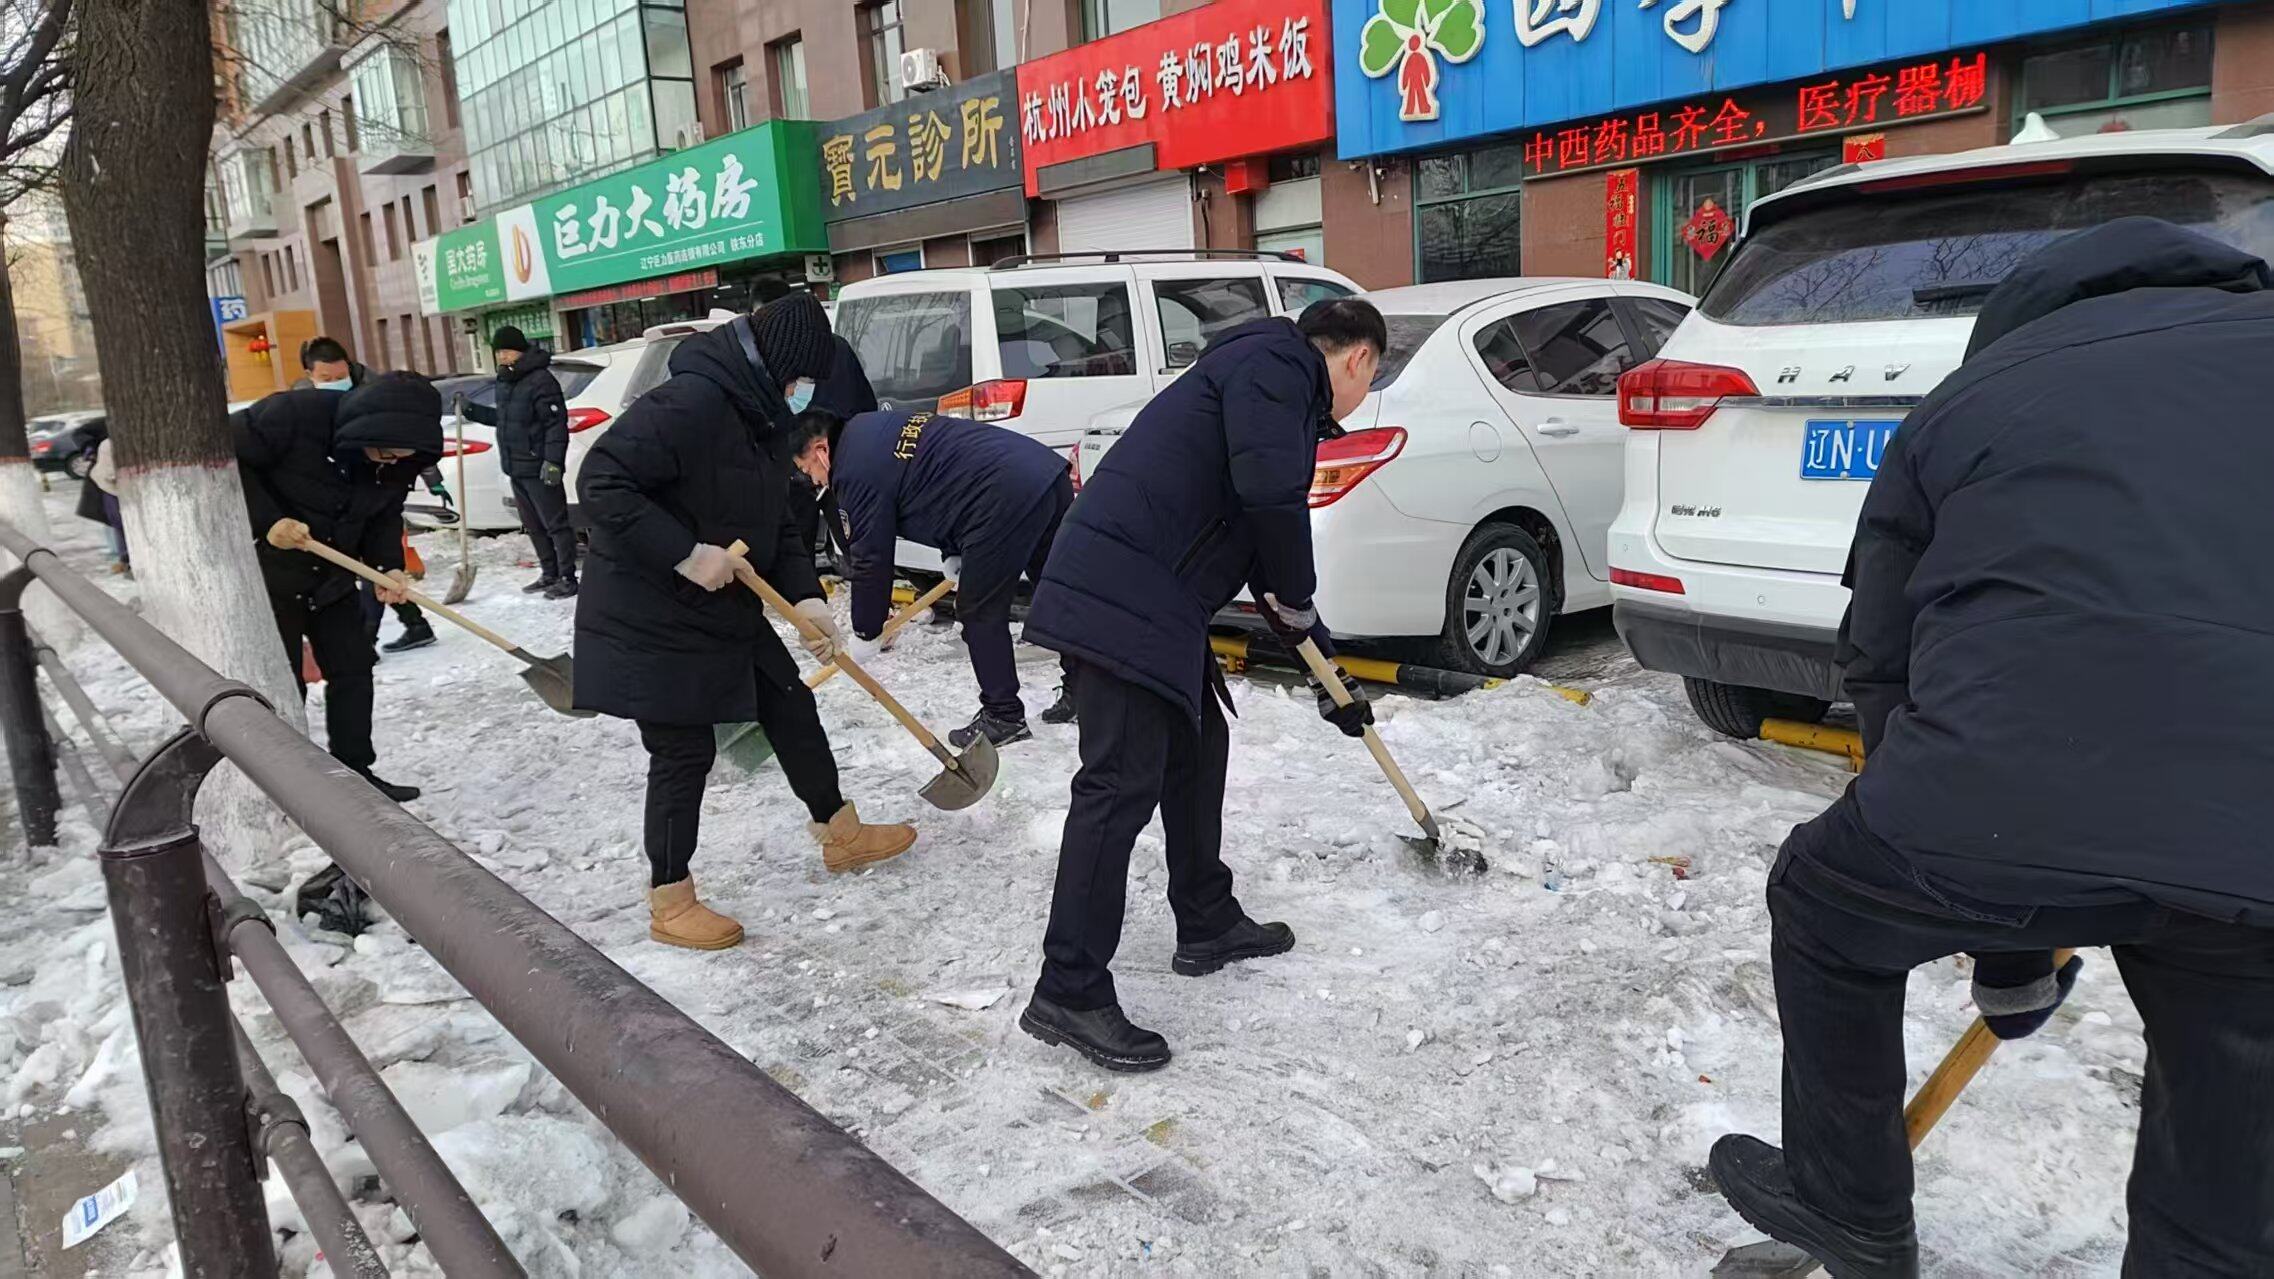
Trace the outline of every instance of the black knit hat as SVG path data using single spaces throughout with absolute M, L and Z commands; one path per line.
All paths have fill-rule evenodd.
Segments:
M 492 351 L 510 350 L 524 352 L 530 349 L 530 343 L 518 327 L 509 325 L 499 327 L 493 334 L 490 345 Z
M 444 446 L 440 420 L 443 408 L 440 392 L 425 378 L 405 371 L 380 374 L 342 396 L 335 415 L 334 446 L 406 449 L 422 454 L 439 454 Z
M 769 372 L 786 388 L 790 382 L 800 378 L 824 379 L 830 374 L 835 355 L 829 319 L 822 305 L 811 293 L 797 292 L 770 302 L 753 312 L 750 319 L 752 336 Z

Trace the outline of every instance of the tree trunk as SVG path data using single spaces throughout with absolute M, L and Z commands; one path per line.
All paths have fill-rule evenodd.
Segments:
M 12 278 L 0 267 L 0 519 L 43 545 L 53 541 L 53 530 L 47 518 L 39 480 L 29 458 L 20 334 L 13 299 Z M 34 587 L 24 599 L 31 622 L 41 639 L 61 649 L 77 642 L 84 632 L 73 615 L 43 587 Z M 0 209 L 0 242 L 4 242 L 7 225 L 6 211 Z M 14 568 L 14 558 L 0 551 L 0 568 Z
M 225 410 L 225 395 L 202 274 L 204 173 L 215 113 L 211 19 L 205 0 L 88 0 L 77 7 L 75 121 L 62 163 L 62 193 L 104 372 L 105 396 L 127 535 L 149 620 L 212 666 L 257 688 L 296 728 L 306 726 L 301 701 L 260 577 Z M 234 774 L 207 789 L 209 815 L 220 818 L 221 844 L 241 861 L 265 856 L 286 829 L 275 809 Z

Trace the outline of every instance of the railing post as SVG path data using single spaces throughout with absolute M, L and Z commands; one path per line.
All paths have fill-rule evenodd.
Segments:
M 4 737 L 15 797 L 29 848 L 55 844 L 57 815 L 61 805 L 55 747 L 46 730 L 36 682 L 36 657 L 22 609 L 22 593 L 34 578 L 27 563 L 0 575 L 0 737 Z
M 247 1091 L 238 1061 L 234 1025 L 224 986 L 198 829 L 192 820 L 194 799 L 206 774 L 222 758 L 212 746 L 186 728 L 148 757 L 114 807 L 100 856 L 185 1275 L 193 1279 L 276 1275 L 277 1266 L 246 1109 Z

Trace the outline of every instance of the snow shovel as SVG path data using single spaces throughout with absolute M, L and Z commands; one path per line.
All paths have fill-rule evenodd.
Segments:
M 1437 819 L 1416 792 L 1371 725 L 1363 729 L 1363 740 L 1388 780 L 1403 799 L 1426 838 L 1399 837 L 1427 859 L 1440 860 L 1445 867 L 1481 875 L 1487 868 L 1484 830 L 1474 823 L 1455 818 Z M 1314 642 L 1306 637 L 1296 642 L 1295 649 L 1337 706 L 1350 706 L 1354 702 L 1337 669 L 1321 653 Z
M 546 657 L 531 654 L 511 641 L 417 591 L 405 587 L 407 600 L 465 629 L 524 663 L 522 678 L 552 710 L 574 717 L 589 717 L 594 713 L 573 707 L 573 670 L 569 654 Z M 402 586 L 386 575 L 310 537 L 297 547 L 377 584 L 395 588 Z
M 750 722 L 716 726 L 717 750 L 732 763 L 746 771 L 756 771 L 773 756 L 773 748 L 759 726 Z M 953 580 L 945 579 L 890 618 L 879 635 L 880 643 L 888 640 L 912 619 L 934 604 L 956 586 Z M 816 689 L 840 672 L 840 667 L 832 663 L 821 668 L 805 679 L 808 689 Z
M 956 811 L 973 805 L 987 794 L 997 777 L 999 765 L 995 744 L 982 733 L 960 755 L 951 751 L 849 656 L 840 652 L 835 663 L 883 706 L 943 765 L 943 771 L 919 790 L 920 797 L 943 811 Z M 819 637 L 820 631 L 796 611 L 787 599 L 751 569 L 737 569 L 738 578 L 808 639 Z M 726 549 L 737 558 L 746 553 L 747 545 L 738 539 Z
M 1982 1017 L 1976 1018 L 1905 1106 L 1904 1117 L 1909 1147 L 1915 1151 L 2001 1044 Z M 1772 1239 L 1731 1249 L 1710 1273 L 1715 1279 L 1803 1279 L 1818 1272 L 1821 1263 L 1799 1247 Z M 2074 954 L 2073 949 L 2056 950 L 2053 963 L 2056 973 Z
M 463 505 L 468 497 L 465 475 L 465 442 L 463 432 L 464 396 L 453 396 L 453 418 L 455 437 L 454 456 L 457 500 L 461 505 L 457 511 L 459 563 L 443 598 L 444 604 L 457 605 L 469 596 L 477 571 L 470 559 L 467 511 Z

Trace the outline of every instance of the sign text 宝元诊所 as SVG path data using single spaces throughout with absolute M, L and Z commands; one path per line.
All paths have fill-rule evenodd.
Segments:
M 820 192 L 824 221 L 836 222 L 1019 186 L 1022 180 L 1015 73 L 1005 70 L 824 125 L 819 130 Z

